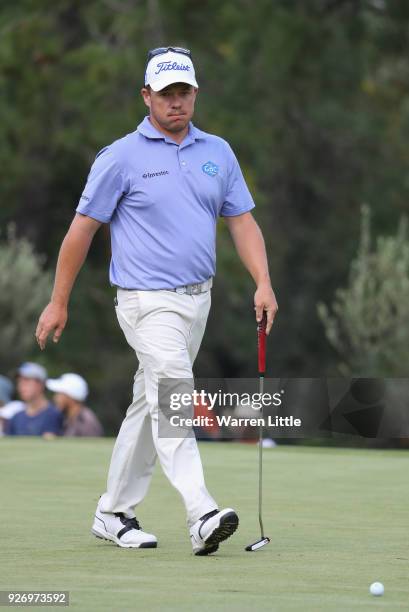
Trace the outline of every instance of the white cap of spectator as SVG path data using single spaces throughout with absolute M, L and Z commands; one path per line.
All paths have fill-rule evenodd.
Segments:
M 56 379 L 48 379 L 46 382 L 46 388 L 55 393 L 63 393 L 75 400 L 81 402 L 85 401 L 85 400 L 88 395 L 88 384 L 82 377 L 74 373 L 67 373 Z
M 28 378 L 36 379 L 40 381 L 45 382 L 47 378 L 47 373 L 46 369 L 42 366 L 38 364 L 31 362 L 25 362 L 18 368 L 17 373 L 18 375 L 23 377 Z

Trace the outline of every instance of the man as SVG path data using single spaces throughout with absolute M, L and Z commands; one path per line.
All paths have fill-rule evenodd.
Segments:
M 13 400 L 4 405 L 0 409 L 0 436 L 6 435 L 6 433 L 9 421 L 18 413 L 25 410 L 25 403 L 21 401 L 17 400 Z
M 0 374 L 0 407 L 1 407 L 10 402 L 14 389 L 13 384 L 10 379 Z
M 59 379 L 47 379 L 46 386 L 49 390 L 54 392 L 53 400 L 55 404 L 62 412 L 64 416 L 63 431 L 63 435 L 67 437 L 80 436 L 95 437 L 103 435 L 102 425 L 92 410 L 85 406 L 84 403 L 88 395 L 88 384 L 82 377 L 74 373 L 67 373 L 62 375 Z
M 20 403 L 20 409 L 24 409 L 24 405 L 20 402 L 12 402 L 11 400 L 14 390 L 14 385 L 10 379 L 0 374 L 0 436 L 4 435 L 4 431 L 6 423 L 12 416 L 20 410 L 15 406 L 15 405 Z
M 92 167 L 74 219 L 61 247 L 51 301 L 41 315 L 35 335 L 42 350 L 49 334 L 54 331 L 54 342 L 58 341 L 66 323 L 68 300 L 75 278 L 85 259 L 93 236 L 102 223 L 110 223 L 112 251 L 109 282 L 117 287 L 116 310 L 117 318 L 129 344 L 135 351 L 140 365 L 134 378 L 133 399 L 122 425 L 113 451 L 106 490 L 98 502 L 92 533 L 124 547 L 157 547 L 155 535 L 143 532 L 133 510 L 146 496 L 157 455 L 167 477 L 184 499 L 193 551 L 196 555 L 206 555 L 216 551 L 220 543 L 236 530 L 239 518 L 232 508 L 221 510 L 206 488 L 198 447 L 195 438 L 169 438 L 158 435 L 158 379 L 192 379 L 192 366 L 199 349 L 210 307 L 212 278 L 215 273 L 215 237 L 217 216 L 225 217 L 238 253 L 257 284 L 254 300 L 257 320 L 267 311 L 269 332 L 277 306 L 270 282 L 263 237 L 250 212 L 254 205 L 233 152 L 225 140 L 199 130 L 191 122 L 198 88 L 190 50 L 168 47 L 149 52 L 142 97 L 150 112 L 135 131 L 100 151 Z
M 17 373 L 17 394 L 25 405 L 23 410 L 18 412 L 6 423 L 5 432 L 9 435 L 25 435 L 49 437 L 53 437 L 61 434 L 62 424 L 62 413 L 45 397 L 45 383 L 47 376 L 47 372 L 41 365 L 30 362 L 26 362 L 21 365 Z

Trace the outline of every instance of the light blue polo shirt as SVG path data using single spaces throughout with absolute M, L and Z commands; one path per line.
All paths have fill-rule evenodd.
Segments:
M 76 211 L 104 223 L 110 223 L 112 254 L 110 268 L 110 284 L 126 289 L 166 289 L 201 282 L 215 275 L 216 257 L 215 249 L 217 216 L 236 216 L 252 210 L 254 203 L 232 149 L 222 138 L 203 132 L 190 123 L 188 135 L 179 145 L 156 129 L 147 116 L 136 130 L 101 150 L 97 155 L 89 173 L 86 185 Z

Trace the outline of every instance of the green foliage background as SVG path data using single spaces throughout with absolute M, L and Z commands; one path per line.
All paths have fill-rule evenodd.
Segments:
M 408 208 L 409 64 L 409 4 L 403 0 L 256 0 L 217 1 L 171 0 L 18 0 L 3 0 L 0 12 L 0 226 L 15 221 L 18 235 L 27 238 L 46 259 L 46 270 L 54 269 L 59 246 L 70 222 L 96 151 L 136 127 L 146 112 L 139 95 L 147 49 L 162 44 L 179 44 L 192 49 L 200 87 L 195 123 L 204 130 L 222 135 L 233 145 L 257 204 L 256 217 L 264 232 L 280 311 L 269 342 L 269 373 L 273 376 L 316 376 L 334 373 L 338 357 L 327 341 L 316 308 L 317 302 L 330 303 L 336 289 L 347 281 L 350 264 L 358 248 L 361 202 L 370 203 L 374 234 L 393 232 L 402 213 Z M 112 289 L 108 286 L 109 230 L 99 231 L 72 297 L 70 321 L 60 344 L 41 356 L 33 344 L 27 357 L 44 360 L 53 376 L 69 369 L 85 374 L 93 389 L 91 403 L 103 417 L 107 430 L 115 430 L 126 408 L 131 392 L 130 378 L 136 365 L 114 318 Z M 253 376 L 256 368 L 255 326 L 252 306 L 253 284 L 235 254 L 223 222 L 218 231 L 218 273 L 207 332 L 195 369 L 199 376 Z M 403 362 L 397 375 L 408 375 Z M 18 365 L 10 358 L 9 371 Z

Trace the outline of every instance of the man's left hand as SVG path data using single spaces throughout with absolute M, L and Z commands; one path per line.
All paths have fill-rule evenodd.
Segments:
M 266 334 L 269 335 L 276 314 L 278 309 L 278 306 L 273 289 L 269 283 L 258 285 L 254 298 L 254 305 L 256 313 L 256 318 L 257 322 L 261 321 L 263 315 L 263 311 L 266 311 L 267 319 Z

